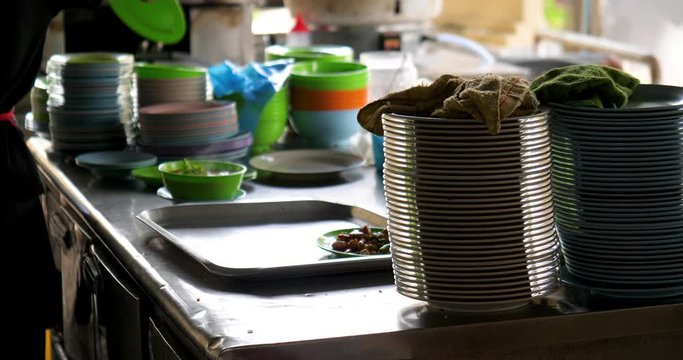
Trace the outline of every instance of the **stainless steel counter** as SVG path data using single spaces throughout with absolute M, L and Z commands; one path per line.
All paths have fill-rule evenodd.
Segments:
M 85 169 L 75 166 L 72 158 L 49 152 L 49 141 L 32 137 L 28 143 L 44 176 L 57 189 L 112 252 L 181 337 L 186 338 L 196 352 L 212 359 L 314 358 L 319 359 L 383 359 L 446 358 L 453 359 L 528 358 L 683 359 L 683 303 L 651 305 L 621 304 L 593 297 L 581 289 L 566 287 L 546 299 L 517 310 L 488 314 L 461 314 L 430 310 L 422 303 L 396 293 L 391 271 L 381 271 L 261 281 L 239 281 L 213 274 L 191 258 L 161 238 L 135 218 L 141 211 L 173 204 L 150 191 L 138 180 L 104 180 L 95 178 Z M 385 215 L 381 177 L 370 167 L 346 175 L 345 182 L 326 186 L 288 187 L 247 182 L 248 195 L 239 201 L 245 202 L 271 200 L 316 199 L 355 205 Z

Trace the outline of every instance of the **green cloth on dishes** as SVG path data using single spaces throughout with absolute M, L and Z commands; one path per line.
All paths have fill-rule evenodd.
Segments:
M 537 78 L 531 83 L 530 88 L 541 104 L 560 103 L 572 106 L 583 107 L 610 108 L 619 108 L 624 106 L 639 84 L 639 80 L 629 74 L 618 69 L 602 65 L 571 65 L 550 70 Z
M 529 89 L 529 83 L 525 80 L 518 77 L 508 77 L 490 74 L 473 78 L 464 78 L 452 75 L 442 75 L 431 84 L 417 86 L 389 94 L 364 106 L 357 115 L 358 122 L 365 129 L 379 136 L 383 136 L 382 113 L 391 113 L 427 117 L 450 118 L 473 118 L 485 124 L 491 134 L 497 134 L 500 130 L 502 121 L 508 117 L 523 116 L 533 114 L 537 109 L 539 103 Z

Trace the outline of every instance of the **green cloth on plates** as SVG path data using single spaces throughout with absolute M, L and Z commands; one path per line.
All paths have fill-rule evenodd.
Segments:
M 533 81 L 529 87 L 543 105 L 554 102 L 579 107 L 614 108 L 619 108 L 624 106 L 639 84 L 639 80 L 629 74 L 618 69 L 602 65 L 571 65 L 550 70 Z
M 496 134 L 500 131 L 501 123 L 505 118 L 532 114 L 537 110 L 538 102 L 529 89 L 529 85 L 527 81 L 518 77 L 507 77 L 490 74 L 472 78 L 463 78 L 452 75 L 442 75 L 431 84 L 417 86 L 389 94 L 382 98 L 368 104 L 361 108 L 357 116 L 359 124 L 365 129 L 382 137 L 383 131 L 381 118 L 383 113 L 393 113 L 416 116 L 446 118 L 474 118 L 486 125 L 490 133 Z

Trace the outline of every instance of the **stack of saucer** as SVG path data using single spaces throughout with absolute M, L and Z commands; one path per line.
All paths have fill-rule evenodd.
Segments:
M 459 311 L 495 311 L 524 306 L 533 298 L 546 295 L 558 286 L 559 246 L 554 227 L 550 172 L 550 145 L 545 112 L 530 116 L 506 119 L 498 136 L 489 134 L 485 126 L 474 119 L 440 119 L 387 114 L 383 115 L 384 139 L 384 187 L 389 216 L 389 230 L 395 281 L 399 292 L 411 298 L 427 301 L 430 306 Z
M 133 56 L 129 54 L 97 53 L 79 53 L 52 56 L 47 63 L 47 91 L 49 97 L 47 102 L 50 122 L 50 133 L 54 149 L 68 151 L 85 151 L 115 149 L 121 149 L 134 140 L 132 88 Z
M 551 128 L 553 158 L 552 179 L 555 196 L 557 227 L 566 261 L 567 275 L 564 280 L 586 287 L 598 294 L 614 298 L 644 300 L 683 297 L 683 180 L 683 88 L 659 85 L 640 85 L 624 108 L 612 109 L 571 107 L 560 104 L 552 105 Z

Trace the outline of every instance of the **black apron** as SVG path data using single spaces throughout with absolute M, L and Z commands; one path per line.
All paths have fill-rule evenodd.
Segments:
M 0 0 L 0 115 L 5 120 L 0 120 L 0 175 L 4 183 L 0 188 L 0 240 L 4 257 L 12 261 L 3 261 L 0 270 L 6 280 L 2 283 L 4 296 L 13 305 L 5 310 L 5 328 L 10 335 L 6 342 L 22 352 L 21 359 L 44 359 L 45 329 L 57 327 L 61 321 L 61 281 L 52 257 L 43 213 L 39 196 L 43 191 L 34 160 L 26 146 L 22 133 L 13 122 L 6 119 L 16 103 L 30 92 L 39 70 L 46 33 L 50 21 L 65 6 L 89 6 L 99 4 L 101 0 L 72 1 L 54 0 Z

